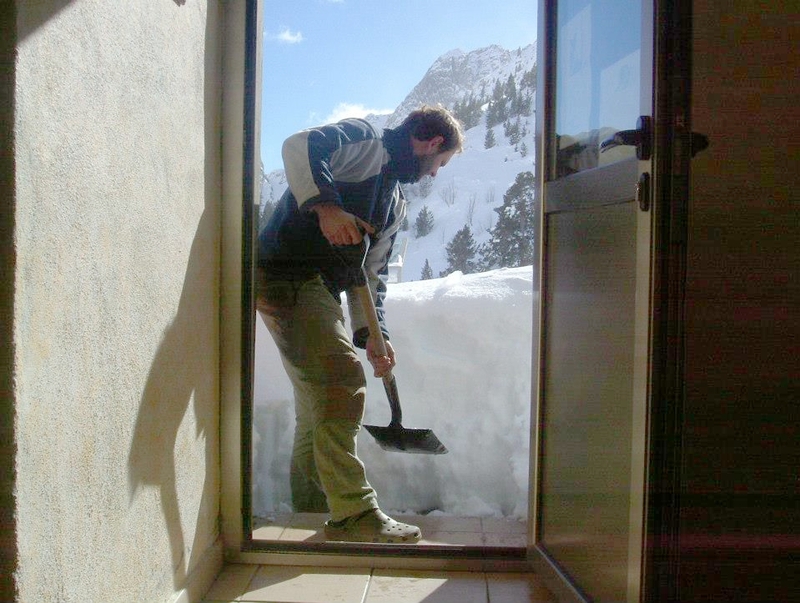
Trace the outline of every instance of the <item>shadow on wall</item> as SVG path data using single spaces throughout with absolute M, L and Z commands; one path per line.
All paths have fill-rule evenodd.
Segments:
M 19 42 L 24 41 L 27 36 L 33 33 L 66 7 L 74 1 L 72 0 L 40 0 L 36 2 L 25 2 L 24 21 L 17 21 L 18 28 L 17 33 Z
M 182 586 L 195 561 L 205 550 L 202 542 L 187 544 L 183 526 L 190 517 L 181 517 L 181 502 L 191 504 L 192 500 L 179 500 L 176 470 L 176 458 L 186 470 L 186 479 L 202 479 L 203 491 L 199 508 L 188 507 L 192 514 L 197 513 L 196 538 L 204 537 L 203 524 L 216 519 L 218 503 L 215 482 L 202 474 L 209 465 L 215 467 L 218 454 L 217 434 L 218 430 L 217 403 L 218 392 L 216 339 L 217 307 L 213 298 L 216 288 L 209 278 L 209 268 L 209 246 L 213 250 L 214 225 L 207 208 L 201 219 L 191 248 L 186 275 L 176 315 L 167 328 L 152 363 L 141 402 L 128 459 L 129 496 L 131 504 L 140 488 L 157 487 L 170 544 L 175 587 Z M 181 423 L 191 420 L 195 422 L 194 440 L 201 439 L 206 443 L 203 455 L 193 447 L 176 448 Z
M 219 118 L 221 98 L 219 55 L 221 11 L 216 2 L 209 2 L 205 36 L 204 128 L 205 132 L 205 208 L 198 224 L 189 254 L 184 282 L 176 314 L 165 331 L 152 363 L 141 401 L 128 459 L 129 498 L 132 503 L 139 489 L 157 488 L 171 549 L 173 579 L 176 589 L 185 586 L 188 575 L 217 536 L 217 519 L 219 512 L 218 466 L 219 450 L 219 343 L 218 339 L 219 321 L 219 260 L 220 146 L 221 134 Z M 203 489 L 200 502 L 189 507 L 189 511 L 196 519 L 193 542 L 187 543 L 184 527 L 191 517 L 181 517 L 181 503 L 194 503 L 184 493 L 197 492 L 194 482 L 187 489 L 184 478 L 199 480 Z M 192 418 L 195 424 L 194 441 L 202 439 L 206 445 L 202 453 L 195 447 L 176 448 L 181 423 Z M 186 463 L 187 475 L 176 476 L 176 458 Z M 181 501 L 178 496 L 178 481 L 184 481 Z M 186 0 L 174 0 L 177 5 L 184 5 Z

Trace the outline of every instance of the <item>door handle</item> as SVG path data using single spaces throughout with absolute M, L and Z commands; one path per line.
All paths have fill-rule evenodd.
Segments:
M 599 152 L 603 152 L 618 146 L 636 146 L 636 155 L 638 160 L 649 160 L 652 155 L 652 119 L 648 116 L 640 116 L 637 121 L 637 129 L 619 131 L 601 143 Z M 690 132 L 690 141 L 691 157 L 693 157 L 709 147 L 709 141 L 706 135 L 696 132 Z
M 650 160 L 652 153 L 652 118 L 649 116 L 640 116 L 637 121 L 637 128 L 632 130 L 625 130 L 619 131 L 609 138 L 601 143 L 600 148 L 600 152 L 604 152 L 612 148 L 619 146 L 635 146 L 637 159 L 642 160 Z

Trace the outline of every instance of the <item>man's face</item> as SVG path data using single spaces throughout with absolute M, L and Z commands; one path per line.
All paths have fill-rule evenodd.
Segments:
M 439 153 L 436 149 L 429 154 L 417 156 L 417 172 L 415 182 L 426 176 L 435 177 L 439 168 L 444 167 L 448 163 L 455 153 L 455 149 L 447 152 Z
M 413 172 L 410 170 L 399 179 L 403 182 L 417 182 L 424 176 L 428 176 L 435 177 L 439 169 L 448 163 L 457 150 L 453 149 L 446 152 L 441 152 L 440 148 L 444 140 L 442 136 L 436 136 L 431 139 L 426 141 L 419 140 L 411 136 L 414 163 L 413 168 Z

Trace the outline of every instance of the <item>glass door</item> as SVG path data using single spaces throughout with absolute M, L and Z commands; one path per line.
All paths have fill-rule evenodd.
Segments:
M 546 65 L 541 81 L 544 92 L 539 121 L 543 136 L 541 281 L 542 295 L 536 478 L 534 555 L 576 600 L 609 601 L 639 601 L 643 515 L 651 230 L 650 206 L 650 116 L 652 112 L 652 17 L 641 0 L 556 0 L 544 3 L 543 21 Z

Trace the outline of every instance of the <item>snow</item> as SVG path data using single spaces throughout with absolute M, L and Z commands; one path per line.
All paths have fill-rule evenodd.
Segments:
M 464 275 L 460 271 L 439 279 L 389 284 L 386 307 L 387 321 L 397 358 L 396 375 L 404 419 L 404 427 L 432 429 L 450 451 L 444 455 L 422 455 L 382 451 L 365 429 L 358 435 L 358 451 L 382 508 L 388 512 L 433 513 L 463 516 L 527 517 L 531 396 L 531 345 L 533 338 L 533 311 L 538 299 L 533 287 L 531 266 Z M 271 338 L 259 319 L 257 329 L 253 457 L 253 509 L 255 516 L 290 510 L 289 469 L 294 424 L 291 388 Z M 368 372 L 365 424 L 387 425 L 391 416 L 382 384 Z M 359 350 L 362 361 L 368 367 L 364 353 Z

